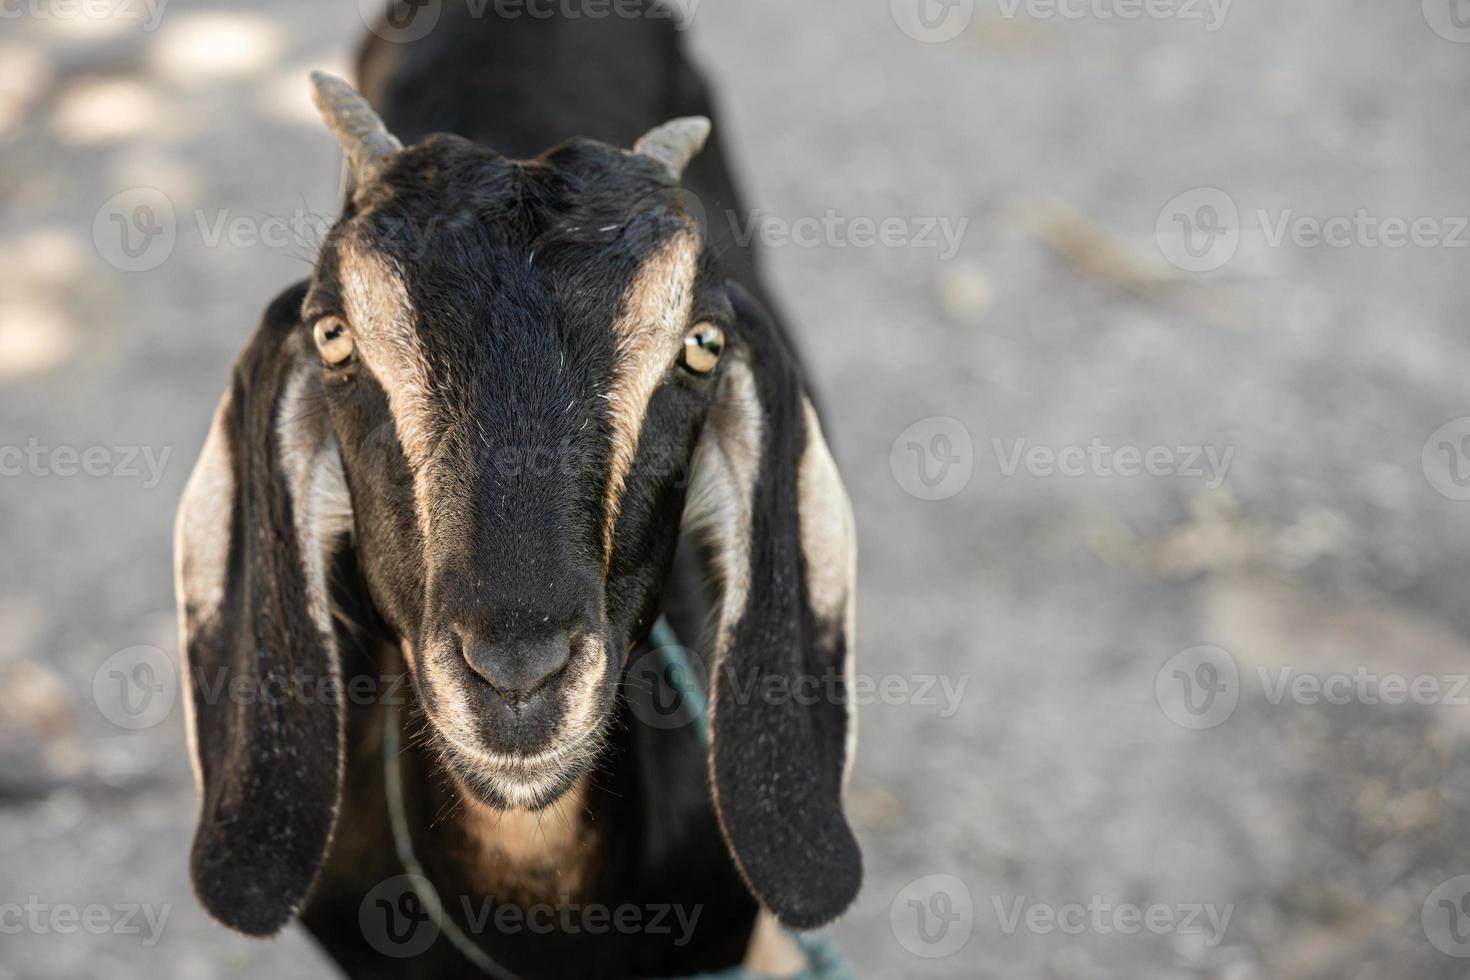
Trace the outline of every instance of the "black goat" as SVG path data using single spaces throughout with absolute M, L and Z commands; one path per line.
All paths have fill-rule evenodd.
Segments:
M 275 298 L 237 364 L 178 512 L 177 584 L 201 812 L 190 865 L 198 896 L 214 917 L 245 934 L 272 935 L 297 915 L 350 976 L 441 977 L 507 970 L 524 977 L 676 976 L 772 958 L 773 918 L 798 929 L 820 926 L 846 910 L 861 884 L 861 857 L 840 805 L 855 734 L 845 695 L 851 663 L 854 544 L 849 506 L 796 363 L 755 279 L 750 255 L 721 221 L 702 228 L 695 212 L 743 211 L 717 143 L 682 174 L 708 134 L 709 99 L 670 22 L 650 3 L 637 18 L 506 17 L 447 4 L 438 28 L 414 43 L 369 42 L 359 64 L 365 100 L 340 80 L 314 75 L 318 105 L 347 154 L 344 207 L 310 277 Z M 661 613 L 698 648 L 709 683 L 709 746 L 694 726 L 653 724 L 629 702 L 649 694 L 626 676 Z M 459 940 L 389 948 L 365 923 L 384 886 L 411 870 L 424 878 L 405 910 L 438 903 L 437 924 Z

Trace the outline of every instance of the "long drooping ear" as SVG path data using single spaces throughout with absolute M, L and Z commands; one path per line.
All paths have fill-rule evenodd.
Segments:
M 328 422 L 316 358 L 298 325 L 304 282 L 276 297 L 236 364 L 179 507 L 175 543 L 176 590 L 187 679 L 187 716 L 201 800 L 200 818 L 191 854 L 191 878 L 204 907 L 224 924 L 248 934 L 272 935 L 293 918 L 311 886 L 332 834 L 343 777 L 344 708 L 334 641 L 327 580 L 333 549 L 342 546 L 352 518 L 337 448 Z
M 740 334 L 697 449 L 683 525 L 709 552 L 720 589 L 711 677 L 711 774 L 718 817 L 735 860 L 755 896 L 789 927 L 813 928 L 831 921 L 848 907 L 862 883 L 861 855 L 840 803 L 855 739 L 855 720 L 849 709 L 852 662 L 855 543 L 850 505 L 796 366 L 770 319 L 737 287 L 732 287 Z

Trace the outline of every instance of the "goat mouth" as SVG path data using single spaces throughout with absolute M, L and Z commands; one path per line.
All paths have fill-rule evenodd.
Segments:
M 568 749 L 529 756 L 505 756 L 459 745 L 440 732 L 435 742 L 446 768 L 460 789 L 478 802 L 496 809 L 540 810 L 550 806 L 564 796 L 591 767 L 598 753 L 595 747 L 601 743 L 601 736 L 595 733 L 577 740 L 577 745 Z

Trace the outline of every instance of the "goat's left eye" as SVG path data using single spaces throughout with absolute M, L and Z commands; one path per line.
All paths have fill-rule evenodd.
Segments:
M 315 342 L 320 355 L 325 362 L 333 366 L 341 365 L 352 356 L 355 346 L 351 331 L 345 321 L 340 317 L 328 315 L 317 320 L 313 329 Z
M 685 367 L 696 374 L 706 374 L 713 370 L 717 364 L 725 345 L 724 333 L 721 327 L 712 322 L 706 321 L 695 326 L 685 337 L 682 362 Z

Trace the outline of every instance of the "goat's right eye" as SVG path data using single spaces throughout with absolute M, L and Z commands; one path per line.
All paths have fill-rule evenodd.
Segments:
M 319 354 L 328 365 L 337 366 L 347 361 L 353 354 L 355 347 L 350 328 L 342 318 L 328 315 L 316 320 L 313 331 L 315 341 Z

